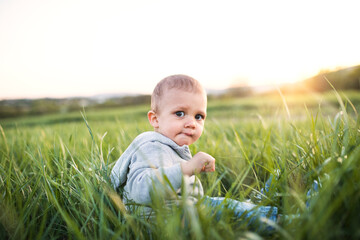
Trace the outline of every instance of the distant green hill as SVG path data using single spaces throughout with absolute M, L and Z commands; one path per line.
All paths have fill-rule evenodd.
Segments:
M 311 78 L 304 80 L 303 83 L 306 87 L 319 92 L 327 91 L 333 89 L 327 81 L 327 80 L 333 85 L 335 89 L 340 90 L 350 90 L 348 89 L 356 90 L 360 90 L 360 65 L 356 66 L 350 67 L 335 71 L 322 71 L 317 75 Z

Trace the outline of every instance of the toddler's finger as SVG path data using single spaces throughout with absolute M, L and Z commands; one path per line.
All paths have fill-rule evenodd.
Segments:
M 207 166 L 206 164 L 205 171 L 207 172 L 211 172 L 215 171 L 215 165 L 213 164 L 208 164 Z

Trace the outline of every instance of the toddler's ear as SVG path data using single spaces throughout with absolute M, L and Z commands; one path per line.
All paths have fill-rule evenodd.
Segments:
M 159 127 L 159 125 L 156 113 L 154 111 L 150 110 L 147 115 L 148 117 L 148 119 L 150 123 L 155 129 Z

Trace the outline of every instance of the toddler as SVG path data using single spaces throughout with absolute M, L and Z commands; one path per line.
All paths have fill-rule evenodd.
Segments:
M 200 181 L 195 177 L 195 173 L 215 171 L 215 159 L 207 153 L 199 152 L 192 157 L 188 146 L 197 141 L 202 134 L 206 117 L 207 100 L 206 92 L 197 80 L 185 75 L 172 75 L 159 82 L 153 92 L 151 99 L 151 110 L 147 113 L 148 119 L 154 130 L 140 134 L 129 146 L 116 163 L 111 172 L 111 180 L 114 188 L 123 187 L 123 197 L 125 202 L 133 202 L 144 205 L 151 203 L 151 193 L 160 194 L 167 199 L 167 203 L 172 204 L 183 196 L 194 202 L 203 197 L 203 189 Z M 226 201 L 227 205 L 234 209 L 235 216 L 247 217 L 252 216 L 269 218 L 275 222 L 277 215 L 277 207 L 257 206 L 253 204 L 219 197 L 206 197 L 204 204 L 215 206 L 219 205 Z

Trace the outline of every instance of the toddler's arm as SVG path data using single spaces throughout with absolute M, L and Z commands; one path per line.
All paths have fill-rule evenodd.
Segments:
M 215 171 L 215 159 L 210 155 L 206 153 L 202 152 L 197 152 L 199 153 L 195 154 L 193 158 L 186 162 L 181 163 L 181 169 L 184 175 L 192 176 L 196 173 L 203 172 L 211 172 Z
M 155 192 L 160 195 L 166 194 L 163 197 L 171 199 L 173 195 L 172 189 L 178 190 L 181 188 L 183 172 L 182 174 L 180 163 L 178 159 L 173 159 L 172 155 L 176 156 L 176 153 L 172 153 L 173 150 L 168 146 L 162 145 L 155 142 L 148 142 L 136 150 L 132 156 L 126 177 L 127 177 L 126 184 L 124 188 L 128 199 L 140 204 L 147 204 L 151 202 L 151 192 Z M 164 180 L 163 176 L 166 176 L 168 180 Z

